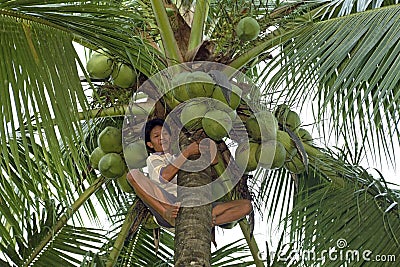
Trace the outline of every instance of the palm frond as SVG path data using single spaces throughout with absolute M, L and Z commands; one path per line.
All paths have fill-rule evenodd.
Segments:
M 140 13 L 130 6 L 120 4 L 114 1 L 68 1 L 52 0 L 45 3 L 44 5 L 42 1 L 3 1 L 0 5 L 2 12 L 17 18 L 22 17 L 27 20 L 35 21 L 73 34 L 75 41 L 91 48 L 95 49 L 99 48 L 108 49 L 110 53 L 119 57 L 125 61 L 130 63 L 137 69 L 148 77 L 157 72 L 165 67 L 162 57 L 160 52 L 141 38 L 140 33 L 144 20 Z M 134 27 L 138 24 L 138 28 Z
M 400 6 L 396 5 L 320 22 L 312 23 L 298 29 L 298 37 L 294 38 L 282 48 L 282 53 L 276 57 L 268 65 L 264 72 L 277 71 L 272 77 L 264 78 L 268 83 L 264 94 L 272 94 L 273 100 L 278 96 L 272 92 L 282 89 L 284 93 L 279 93 L 279 99 L 300 106 L 310 99 L 316 99 L 318 104 L 315 108 L 320 122 L 330 113 L 330 125 L 324 124 L 325 129 L 333 128 L 337 137 L 344 136 L 348 139 L 355 140 L 365 140 L 363 144 L 367 146 L 370 151 L 379 151 L 381 147 L 388 155 L 394 155 L 393 146 L 400 136 L 397 124 L 400 119 L 398 86 L 400 78 L 397 74 L 398 64 L 399 45 Z
M 400 230 L 400 220 L 398 208 L 392 203 L 398 203 L 398 198 L 390 199 L 395 195 L 387 188 L 379 194 L 372 194 L 367 186 L 349 182 L 342 188 L 328 184 L 319 187 L 306 199 L 302 200 L 292 213 L 293 223 L 292 227 L 298 229 L 293 231 L 295 237 L 302 245 L 298 250 L 313 251 L 317 258 L 321 256 L 322 251 L 328 248 L 336 248 L 338 252 L 345 253 L 349 251 L 357 251 L 359 260 L 351 262 L 352 266 L 361 266 L 369 261 L 361 256 L 363 251 L 370 250 L 373 254 L 398 255 L 400 251 L 400 242 L 396 233 Z M 348 257 L 344 257 L 334 260 L 326 257 L 326 264 L 336 266 L 352 260 Z M 372 184 L 368 185 L 373 187 L 381 182 L 371 180 Z M 372 235 L 380 236 L 380 243 L 373 239 Z M 339 245 L 338 241 L 344 243 Z M 301 261 L 300 265 L 305 263 Z

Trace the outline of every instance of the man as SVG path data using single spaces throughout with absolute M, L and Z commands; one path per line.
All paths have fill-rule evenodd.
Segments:
M 200 155 L 200 145 L 196 142 L 192 143 L 176 156 L 171 154 L 171 131 L 168 125 L 162 119 L 154 119 L 147 122 L 145 126 L 145 142 L 148 150 L 151 153 L 147 160 L 147 164 L 150 180 L 138 170 L 131 170 L 127 177 L 128 180 L 133 187 L 136 193 L 148 207 L 155 217 L 158 223 L 162 226 L 170 228 L 175 225 L 175 219 L 178 214 L 180 203 L 177 203 L 177 196 L 176 177 L 178 172 L 182 166 L 191 155 Z M 220 225 L 241 219 L 252 211 L 251 201 L 242 199 L 223 202 L 213 203 L 212 216 L 212 225 Z

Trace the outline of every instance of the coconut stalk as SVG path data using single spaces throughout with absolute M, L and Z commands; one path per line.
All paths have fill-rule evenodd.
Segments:
M 189 52 L 195 49 L 200 45 L 203 40 L 204 25 L 208 15 L 209 7 L 209 1 L 205 0 L 198 0 L 200 1 L 196 1 L 196 8 L 195 10 L 191 28 L 191 32 L 189 40 L 188 48 L 188 52 Z
M 66 214 L 62 215 L 55 225 L 42 240 L 38 245 L 24 264 L 25 267 L 29 266 L 34 261 L 36 257 L 40 257 L 40 255 L 43 250 L 53 239 L 58 233 L 66 224 L 67 222 L 72 216 L 90 197 L 93 194 L 106 182 L 109 181 L 105 177 L 101 177 L 94 182 L 89 188 L 82 193 L 79 197 L 65 213 Z
M 166 12 L 164 4 L 162 0 L 151 0 L 153 10 L 156 20 L 158 28 L 159 27 L 163 45 L 164 51 L 166 55 L 168 62 L 169 66 L 177 64 L 183 62 L 183 58 L 180 51 L 170 24 L 168 16 Z
M 120 253 L 124 245 L 124 242 L 129 233 L 131 227 L 134 220 L 134 216 L 132 216 L 133 211 L 135 208 L 136 201 L 129 209 L 127 213 L 126 217 L 119 233 L 114 243 L 113 248 L 110 254 L 106 263 L 106 267 L 110 267 L 115 266 L 116 263 Z
M 256 242 L 253 235 L 251 237 L 249 224 L 246 218 L 243 218 L 239 223 L 240 227 L 248 245 L 253 258 L 254 262 L 257 267 L 263 267 L 264 265 L 262 261 L 259 256 L 260 255 L 260 251 Z M 225 165 L 223 159 L 223 158 L 220 152 L 218 152 L 218 163 L 215 165 L 213 167 L 219 177 L 222 176 L 225 171 Z M 229 184 L 227 184 L 229 190 L 230 190 L 234 187 L 233 186 L 230 179 L 228 179 L 224 180 L 229 182 Z
M 266 50 L 276 46 L 277 45 L 289 40 L 295 36 L 299 34 L 298 31 L 292 30 L 290 31 L 284 33 L 284 34 L 267 38 L 267 40 L 263 42 L 246 52 L 245 52 L 231 62 L 229 65 L 232 68 L 226 68 L 224 71 L 228 76 L 229 77 L 235 73 L 231 73 L 233 69 L 239 70 L 240 69 L 244 66 L 250 61 Z

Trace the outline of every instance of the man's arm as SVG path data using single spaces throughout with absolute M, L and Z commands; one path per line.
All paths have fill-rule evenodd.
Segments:
M 197 142 L 193 142 L 182 151 L 175 159 L 172 163 L 162 168 L 161 174 L 160 174 L 163 179 L 169 182 L 173 179 L 178 172 L 179 170 L 186 161 L 190 156 L 200 154 L 199 148 L 199 144 Z

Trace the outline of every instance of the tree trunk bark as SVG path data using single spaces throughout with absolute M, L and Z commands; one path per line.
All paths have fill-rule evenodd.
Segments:
M 208 203 L 211 196 L 211 190 L 197 190 L 194 192 L 190 190 L 185 190 L 185 188 L 192 188 L 210 184 L 212 180 L 211 175 L 211 168 L 209 167 L 204 170 L 197 172 L 191 172 L 179 171 L 178 176 L 178 198 L 182 205 L 180 209 L 179 214 L 176 220 L 175 231 L 175 252 L 174 261 L 176 267 L 199 266 L 210 267 L 211 251 L 211 227 L 212 217 L 211 213 L 212 209 L 211 203 L 203 205 L 197 205 L 200 203 Z

